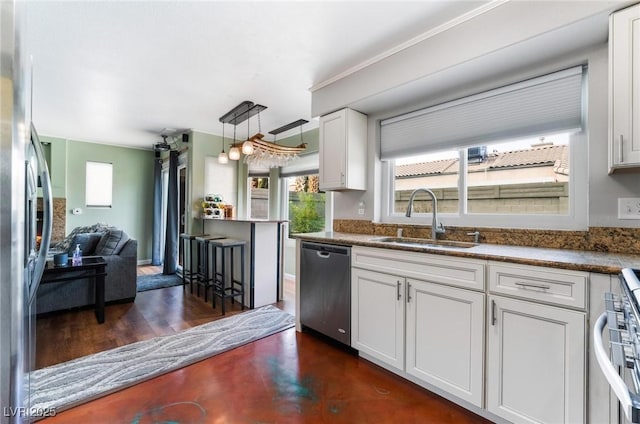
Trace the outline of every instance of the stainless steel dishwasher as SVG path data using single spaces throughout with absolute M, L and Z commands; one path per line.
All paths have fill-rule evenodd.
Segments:
M 350 268 L 351 248 L 347 247 L 311 242 L 302 242 L 301 250 L 300 277 L 300 321 L 303 327 L 310 328 L 345 344 L 350 346 L 351 314 L 351 295 Z

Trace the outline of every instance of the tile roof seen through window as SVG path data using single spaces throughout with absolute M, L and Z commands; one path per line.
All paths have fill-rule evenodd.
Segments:
M 544 166 L 553 166 L 554 172 L 565 175 L 569 175 L 569 168 L 568 145 L 539 145 L 531 148 L 511 151 L 490 153 L 482 162 L 468 163 L 469 172 L 488 172 L 499 169 Z M 458 172 L 458 158 L 448 159 L 396 166 L 396 178 L 407 178 L 428 175 L 438 175 Z

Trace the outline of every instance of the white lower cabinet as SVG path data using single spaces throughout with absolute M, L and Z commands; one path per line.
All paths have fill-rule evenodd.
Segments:
M 399 370 L 404 369 L 404 332 L 405 322 L 404 301 L 405 285 L 404 278 L 388 274 L 352 268 L 352 316 L 351 323 L 352 327 L 351 342 L 352 347 Z
M 432 282 L 440 280 L 437 275 L 425 273 L 423 280 L 405 276 L 412 274 L 393 252 L 389 257 L 394 259 L 384 272 L 369 270 L 377 266 L 366 265 L 368 269 L 352 267 L 352 346 L 361 353 L 419 381 L 427 383 L 479 407 L 483 407 L 483 394 L 485 294 L 481 292 Z M 354 250 L 355 265 L 367 263 L 367 259 L 385 254 L 378 249 Z M 417 262 L 427 267 L 431 262 L 431 255 L 416 256 L 405 251 L 405 260 L 423 259 Z M 457 259 L 450 262 L 451 275 L 467 267 Z M 475 281 L 481 288 L 484 284 L 482 272 L 476 272 L 479 263 L 471 261 L 473 273 L 481 281 Z M 440 256 L 433 259 L 433 263 L 442 268 L 447 259 Z M 387 265 L 376 265 L 380 268 Z
M 585 340 L 586 314 L 582 312 L 499 296 L 490 295 L 488 301 L 487 410 L 514 423 L 585 423 Z
M 406 304 L 406 372 L 411 375 L 477 406 L 482 408 L 484 345 L 484 312 L 485 294 L 473 291 L 440 285 L 413 279 L 406 279 L 408 296 Z
M 587 322 L 589 273 L 534 266 L 354 246 L 352 250 L 352 345 L 362 356 L 380 364 L 402 376 L 439 392 L 450 399 L 491 418 L 517 423 L 573 424 L 587 422 L 586 404 Z

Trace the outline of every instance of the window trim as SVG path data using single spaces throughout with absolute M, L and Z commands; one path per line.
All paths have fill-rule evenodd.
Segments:
M 569 138 L 571 171 L 569 177 L 569 211 L 567 215 L 534 214 L 484 214 L 476 213 L 470 214 L 466 212 L 467 196 L 466 178 L 467 160 L 464 148 L 460 150 L 460 174 L 458 182 L 459 196 L 458 213 L 441 213 L 437 215 L 444 226 L 499 228 L 568 230 L 588 230 L 588 189 L 589 185 L 588 164 L 588 138 L 585 132 L 581 132 L 570 134 Z M 393 200 L 394 176 L 393 169 L 394 161 L 382 161 L 382 201 L 381 222 L 385 223 L 415 225 L 431 225 L 431 213 L 414 213 L 411 218 L 407 218 L 401 213 L 393 213 Z

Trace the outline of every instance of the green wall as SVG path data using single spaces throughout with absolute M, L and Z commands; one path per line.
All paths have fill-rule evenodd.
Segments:
M 75 227 L 101 222 L 121 228 L 138 241 L 138 260 L 147 260 L 151 258 L 152 245 L 153 195 L 153 159 L 155 154 L 151 151 L 76 141 L 42 136 L 43 141 L 51 143 L 51 169 L 54 197 L 66 197 L 66 235 Z M 85 174 L 87 161 L 108 162 L 113 164 L 113 206 L 109 208 L 87 208 L 85 204 Z M 82 208 L 82 214 L 74 215 L 70 212 L 75 208 Z

